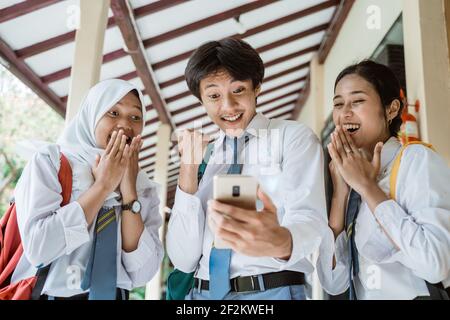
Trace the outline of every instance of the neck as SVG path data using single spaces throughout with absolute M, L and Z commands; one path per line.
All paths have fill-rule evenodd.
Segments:
M 368 157 L 369 160 L 372 160 L 375 146 L 379 142 L 383 142 L 384 145 L 388 140 L 389 140 L 391 136 L 388 134 L 383 137 L 381 137 L 366 147 L 364 147 L 362 148 Z

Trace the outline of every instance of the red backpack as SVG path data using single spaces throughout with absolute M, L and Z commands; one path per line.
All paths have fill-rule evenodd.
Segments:
M 39 299 L 46 278 L 51 265 L 49 265 L 43 268 L 39 268 L 35 276 L 21 280 L 15 283 L 10 282 L 13 273 L 23 253 L 23 249 L 17 221 L 16 206 L 13 202 L 7 210 L 5 214 L 0 221 L 0 300 L 22 300 Z M 61 153 L 61 165 L 58 174 L 58 179 L 62 187 L 62 199 L 61 206 L 68 204 L 70 200 L 72 189 L 72 172 L 70 164 L 65 156 Z

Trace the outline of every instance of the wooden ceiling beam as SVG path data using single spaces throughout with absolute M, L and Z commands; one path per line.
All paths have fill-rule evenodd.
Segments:
M 334 13 L 329 27 L 322 41 L 318 56 L 319 58 L 319 63 L 323 64 L 327 57 L 330 51 L 333 46 L 336 39 L 352 7 L 356 0 L 341 0 L 339 5 L 336 9 Z
M 17 57 L 12 49 L 0 38 L 0 57 L 4 66 L 27 86 L 31 89 L 40 97 L 59 114 L 64 118 L 66 107 L 60 98 L 45 84 L 42 81 L 25 62 Z
M 251 11 L 277 1 L 278 0 L 258 0 L 241 6 L 209 17 L 167 32 L 159 35 L 155 37 L 143 40 L 144 47 L 147 48 L 152 45 L 178 37 L 188 33 L 231 18 L 240 14 Z M 70 67 L 50 74 L 43 77 L 50 83 L 64 78 L 70 76 Z M 105 63 L 118 59 L 127 55 L 127 54 L 122 48 L 103 55 L 103 63 Z M 33 54 L 37 54 L 37 50 L 34 50 Z M 167 0 L 157 2 L 166 2 Z M 46 50 L 49 50 L 49 45 Z M 23 54 L 23 51 L 18 53 Z
M 16 54 L 19 58 L 24 59 L 68 43 L 74 41 L 75 37 L 75 31 L 71 31 L 29 46 L 16 50 Z M 134 15 L 136 18 L 151 14 L 166 9 L 184 2 L 184 0 L 166 0 L 162 1 L 157 1 L 141 7 L 134 9 Z M 65 77 L 70 76 L 70 67 L 48 76 L 44 77 L 46 83 L 55 81 L 59 77 Z M 107 24 L 107 28 L 117 25 L 115 23 L 114 17 L 110 17 Z M 122 56 L 127 55 L 121 48 Z M 36 0 L 35 2 L 41 2 L 43 1 Z M 29 0 L 25 2 L 33 2 Z
M 27 0 L 7 7 L 0 10 L 0 24 L 5 22 L 19 17 L 32 12 L 43 8 L 59 2 L 59 0 Z
M 120 30 L 129 54 L 133 61 L 138 75 L 142 82 L 152 102 L 152 106 L 156 109 L 159 119 L 162 123 L 167 124 L 174 130 L 175 126 L 172 121 L 164 100 L 162 97 L 160 90 L 153 71 L 147 60 L 147 56 L 140 37 L 133 12 L 128 0 L 111 0 L 111 8 L 113 12 L 116 23 Z

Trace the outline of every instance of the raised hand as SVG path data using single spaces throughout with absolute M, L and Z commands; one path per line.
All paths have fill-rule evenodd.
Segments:
M 125 143 L 127 138 L 122 129 L 117 132 L 115 130 L 112 134 L 104 153 L 102 156 L 97 155 L 96 160 L 92 169 L 93 174 L 96 184 L 100 185 L 109 192 L 113 192 L 118 186 L 121 181 L 130 158 L 130 146 Z
M 184 130 L 181 135 L 178 136 L 178 148 L 181 155 L 179 179 L 179 187 L 186 193 L 194 194 L 197 190 L 198 181 L 197 174 L 199 166 L 201 163 L 209 140 L 209 136 L 197 131 L 189 130 Z
M 122 194 L 123 202 L 126 203 L 137 199 L 136 183 L 137 177 L 139 170 L 139 163 L 138 165 L 139 157 L 139 153 L 143 143 L 143 141 L 140 135 L 132 138 L 132 140 L 129 147 L 130 157 L 127 165 L 122 179 L 119 186 L 121 194 Z
M 328 145 L 328 149 L 333 162 L 340 174 L 347 184 L 360 194 L 367 188 L 377 184 L 376 180 L 380 169 L 380 165 L 381 151 L 383 144 L 380 142 L 375 145 L 372 161 L 368 160 L 367 155 L 356 147 L 351 137 L 347 132 L 343 131 L 341 127 L 337 125 L 335 132 L 332 133 L 332 142 Z

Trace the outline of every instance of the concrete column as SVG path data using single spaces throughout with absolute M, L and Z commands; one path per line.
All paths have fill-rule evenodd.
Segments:
M 324 102 L 324 65 L 319 63 L 317 54 L 315 55 L 311 61 L 310 66 L 310 91 L 309 96 L 301 111 L 298 121 L 302 122 L 311 128 L 320 139 L 320 132 L 322 129 L 325 121 L 324 110 L 325 109 Z M 314 300 L 323 300 L 323 291 L 316 271 L 314 271 L 311 278 L 311 298 Z M 312 261 L 316 261 L 319 255 L 317 250 L 312 257 Z
M 80 25 L 76 32 L 75 41 L 75 52 L 72 66 L 69 93 L 66 114 L 66 124 L 70 121 L 77 112 L 83 98 L 90 88 L 99 81 L 102 59 L 104 36 L 107 24 L 110 0 L 100 0 L 96 1 L 88 0 L 80 0 Z
M 324 101 L 324 65 L 319 63 L 317 54 L 315 55 L 311 61 L 310 66 L 310 91 L 309 96 L 300 113 L 298 120 L 308 126 L 320 137 L 320 132 L 322 129 L 325 121 L 324 108 L 325 110 Z
M 449 11 L 449 0 L 431 0 L 427 1 L 415 0 L 403 0 L 403 14 L 406 76 L 408 99 L 412 104 L 418 98 L 421 105 L 419 113 L 419 123 L 421 139 L 434 145 L 438 152 L 450 163 L 450 145 L 448 141 L 450 134 L 450 128 L 448 124 L 450 117 L 449 103 L 450 99 L 450 68 L 448 30 L 449 26 L 444 11 L 445 5 Z
M 168 164 L 170 145 L 170 139 L 171 129 L 168 124 L 161 124 L 157 133 L 157 144 L 156 159 L 154 173 L 154 181 L 160 185 L 160 202 L 159 211 L 162 217 L 163 223 L 159 231 L 160 239 L 164 244 L 165 217 L 165 209 L 167 201 L 167 182 Z M 162 274 L 161 269 L 146 286 L 146 294 L 145 296 L 146 300 L 159 300 L 161 296 Z

